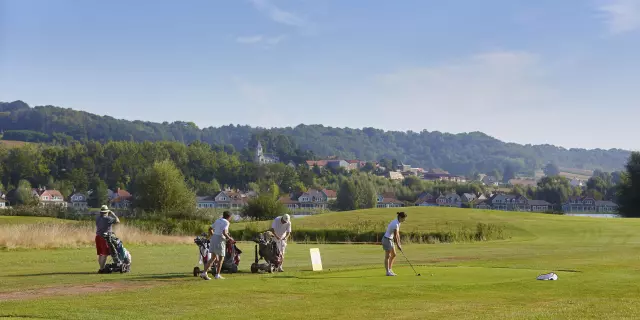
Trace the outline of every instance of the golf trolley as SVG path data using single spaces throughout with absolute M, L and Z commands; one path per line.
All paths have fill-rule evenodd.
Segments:
M 104 268 L 99 273 L 111 273 L 115 272 L 126 273 L 130 272 L 131 260 L 131 256 L 127 249 L 123 245 L 121 240 L 115 236 L 114 232 L 109 232 L 101 235 L 105 240 L 109 248 L 109 252 L 113 263 L 106 264 Z
M 234 273 L 238 272 L 238 267 L 240 260 L 240 256 L 242 252 L 235 244 L 235 241 L 227 240 L 226 245 L 226 253 L 222 264 L 221 273 Z M 194 239 L 194 243 L 198 246 L 199 252 L 199 259 L 193 270 L 193 276 L 199 276 L 202 270 L 199 267 L 200 264 L 205 265 L 212 257 L 210 250 L 210 243 L 206 233 L 203 233 Z M 209 272 L 216 270 L 216 264 L 213 264 Z
M 263 233 L 258 234 L 252 241 L 256 242 L 255 249 L 255 261 L 251 266 L 251 273 L 257 273 L 261 271 L 271 273 L 275 272 L 282 265 L 282 255 L 279 249 L 272 233 L 268 231 Z M 259 263 L 260 259 L 264 259 L 265 263 Z

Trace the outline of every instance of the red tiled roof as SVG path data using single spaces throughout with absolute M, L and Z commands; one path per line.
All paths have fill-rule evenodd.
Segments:
M 337 195 L 336 191 L 327 189 L 323 189 L 322 191 L 326 194 L 328 198 L 336 198 L 337 196 Z
M 312 166 L 324 167 L 327 165 L 328 161 L 329 160 L 318 160 L 316 161 L 312 160 L 308 160 L 306 161 L 307 165 Z
M 131 196 L 131 194 L 125 190 L 121 189 L 118 188 L 115 193 L 118 197 L 126 198 L 130 198 Z

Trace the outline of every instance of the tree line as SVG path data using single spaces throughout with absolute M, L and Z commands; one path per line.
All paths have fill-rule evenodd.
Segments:
M 267 150 L 283 150 L 292 145 L 298 146 L 299 153 L 291 153 L 287 160 L 309 158 L 312 152 L 320 157 L 333 156 L 343 158 L 367 160 L 396 159 L 416 167 L 441 168 L 455 174 L 470 176 L 479 173 L 503 172 L 507 175 L 524 174 L 530 175 L 548 163 L 554 163 L 562 167 L 609 171 L 620 170 L 631 153 L 618 149 L 604 150 L 566 149 L 549 145 L 524 145 L 506 143 L 479 132 L 456 134 L 441 133 L 437 131 L 405 132 L 385 131 L 373 128 L 356 129 L 327 127 L 320 125 L 301 125 L 294 127 L 266 129 L 235 125 L 217 127 L 200 128 L 192 122 L 157 123 L 142 121 L 130 121 L 52 106 L 46 106 L 31 108 L 21 100 L 9 103 L 0 103 L 0 128 L 4 128 L 4 139 L 11 140 L 47 142 L 67 144 L 74 140 L 81 141 L 174 141 L 188 144 L 197 141 L 223 146 L 224 150 L 243 152 L 259 139 L 266 140 Z

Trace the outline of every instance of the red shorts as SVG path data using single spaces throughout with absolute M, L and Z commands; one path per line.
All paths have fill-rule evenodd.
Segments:
M 107 243 L 105 239 L 99 235 L 96 235 L 95 240 L 97 252 L 97 255 L 105 256 L 109 256 L 109 248 Z

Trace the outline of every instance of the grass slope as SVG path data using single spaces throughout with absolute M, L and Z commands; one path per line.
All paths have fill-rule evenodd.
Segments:
M 245 250 L 241 264 L 242 273 L 227 276 L 226 280 L 205 282 L 188 275 L 196 261 L 196 245 L 128 246 L 133 255 L 133 272 L 129 274 L 96 275 L 95 249 L 10 251 L 0 253 L 0 316 L 41 317 L 63 319 L 146 319 L 203 318 L 246 319 L 250 318 L 315 319 L 337 318 L 367 319 L 634 319 L 640 314 L 640 304 L 635 303 L 640 292 L 639 234 L 640 220 L 583 218 L 536 214 L 436 208 L 406 208 L 410 218 L 403 226 L 404 230 L 415 228 L 433 229 L 448 222 L 457 226 L 479 222 L 503 223 L 513 232 L 511 240 L 468 243 L 425 245 L 412 244 L 405 247 L 405 251 L 422 276 L 417 278 L 400 255 L 394 268 L 399 277 L 383 277 L 381 247 L 376 245 L 315 245 L 291 244 L 287 250 L 286 273 L 262 276 L 247 273 L 253 254 L 253 243 L 240 243 L 240 249 Z M 322 215 L 294 220 L 294 227 L 320 228 L 365 218 L 372 223 L 384 223 L 393 218 L 394 210 L 380 209 Z M 320 247 L 325 272 L 310 272 L 308 248 Z M 558 272 L 560 281 L 535 281 L 536 275 L 551 271 Z

